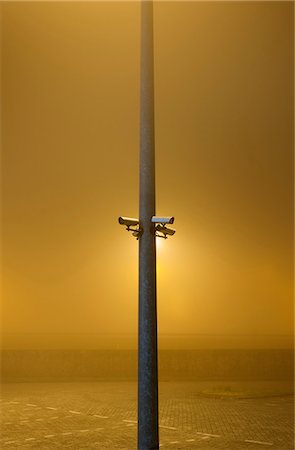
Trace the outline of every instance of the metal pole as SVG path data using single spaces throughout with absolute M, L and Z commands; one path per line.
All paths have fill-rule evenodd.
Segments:
M 153 23 L 153 0 L 141 0 L 141 72 L 140 95 L 140 203 L 139 208 L 140 212 L 139 219 L 140 226 L 143 231 L 139 239 L 139 323 L 138 346 L 138 450 L 148 450 L 159 449 L 158 412 L 158 378 L 157 355 L 157 319 L 156 284 L 156 252 L 154 226 L 151 222 L 151 218 L 155 215 L 155 165 L 154 110 Z

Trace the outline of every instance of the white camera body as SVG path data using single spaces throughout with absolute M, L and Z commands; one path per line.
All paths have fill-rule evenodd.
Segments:
M 166 237 L 166 235 L 167 235 L 171 236 L 175 234 L 176 231 L 174 229 L 168 228 L 159 224 L 155 226 L 156 231 L 157 231 L 161 233 Z
M 139 223 L 138 219 L 128 217 L 124 217 L 120 216 L 118 220 L 119 222 L 119 224 L 127 226 L 129 228 L 131 226 L 135 226 L 139 225 Z
M 152 223 L 156 223 L 164 225 L 165 224 L 173 224 L 174 220 L 174 217 L 163 217 L 153 216 L 151 220 Z

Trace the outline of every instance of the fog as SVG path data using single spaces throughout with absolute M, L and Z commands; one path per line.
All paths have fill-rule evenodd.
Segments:
M 116 223 L 119 215 L 138 216 L 139 88 L 139 3 L 123 2 L 2 2 L 2 281 L 2 332 L 8 347 L 57 346 L 82 347 L 78 336 L 84 336 L 85 347 L 102 348 L 104 336 L 130 335 L 134 345 L 137 329 L 137 242 Z M 275 346 L 280 339 L 293 334 L 293 223 L 293 4 L 289 2 L 156 2 L 154 6 L 155 45 L 155 85 L 157 214 L 175 216 L 175 236 L 158 244 L 158 325 L 160 336 L 185 336 L 188 343 L 196 335 L 216 336 L 212 342 L 237 337 L 238 342 Z M 126 339 L 115 339 L 117 346 L 126 346 Z

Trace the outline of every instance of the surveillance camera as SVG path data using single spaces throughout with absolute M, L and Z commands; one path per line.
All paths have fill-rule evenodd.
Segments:
M 127 217 L 119 217 L 118 222 L 119 220 L 119 224 L 127 226 L 129 228 L 131 226 L 135 226 L 139 224 L 139 223 L 138 219 Z
M 156 231 L 157 231 L 161 233 L 166 237 L 166 235 L 170 235 L 170 236 L 174 235 L 176 231 L 170 228 L 168 228 L 159 224 L 155 226 Z
M 163 217 L 153 216 L 151 220 L 153 222 L 151 223 L 168 224 L 173 224 L 174 220 L 174 217 Z

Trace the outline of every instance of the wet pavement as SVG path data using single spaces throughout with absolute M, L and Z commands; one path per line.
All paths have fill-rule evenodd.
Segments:
M 7 383 L 3 385 L 1 393 L 1 448 L 52 450 L 67 448 L 72 449 L 132 450 L 136 448 L 137 428 L 136 418 L 137 398 L 137 385 L 133 382 L 93 382 L 65 383 Z M 294 408 L 293 397 L 287 389 L 280 389 L 262 384 L 250 387 L 239 385 L 219 385 L 188 382 L 164 382 L 159 385 L 160 427 L 160 448 L 174 450 L 213 449 L 236 450 L 270 448 L 278 450 L 294 450 Z

